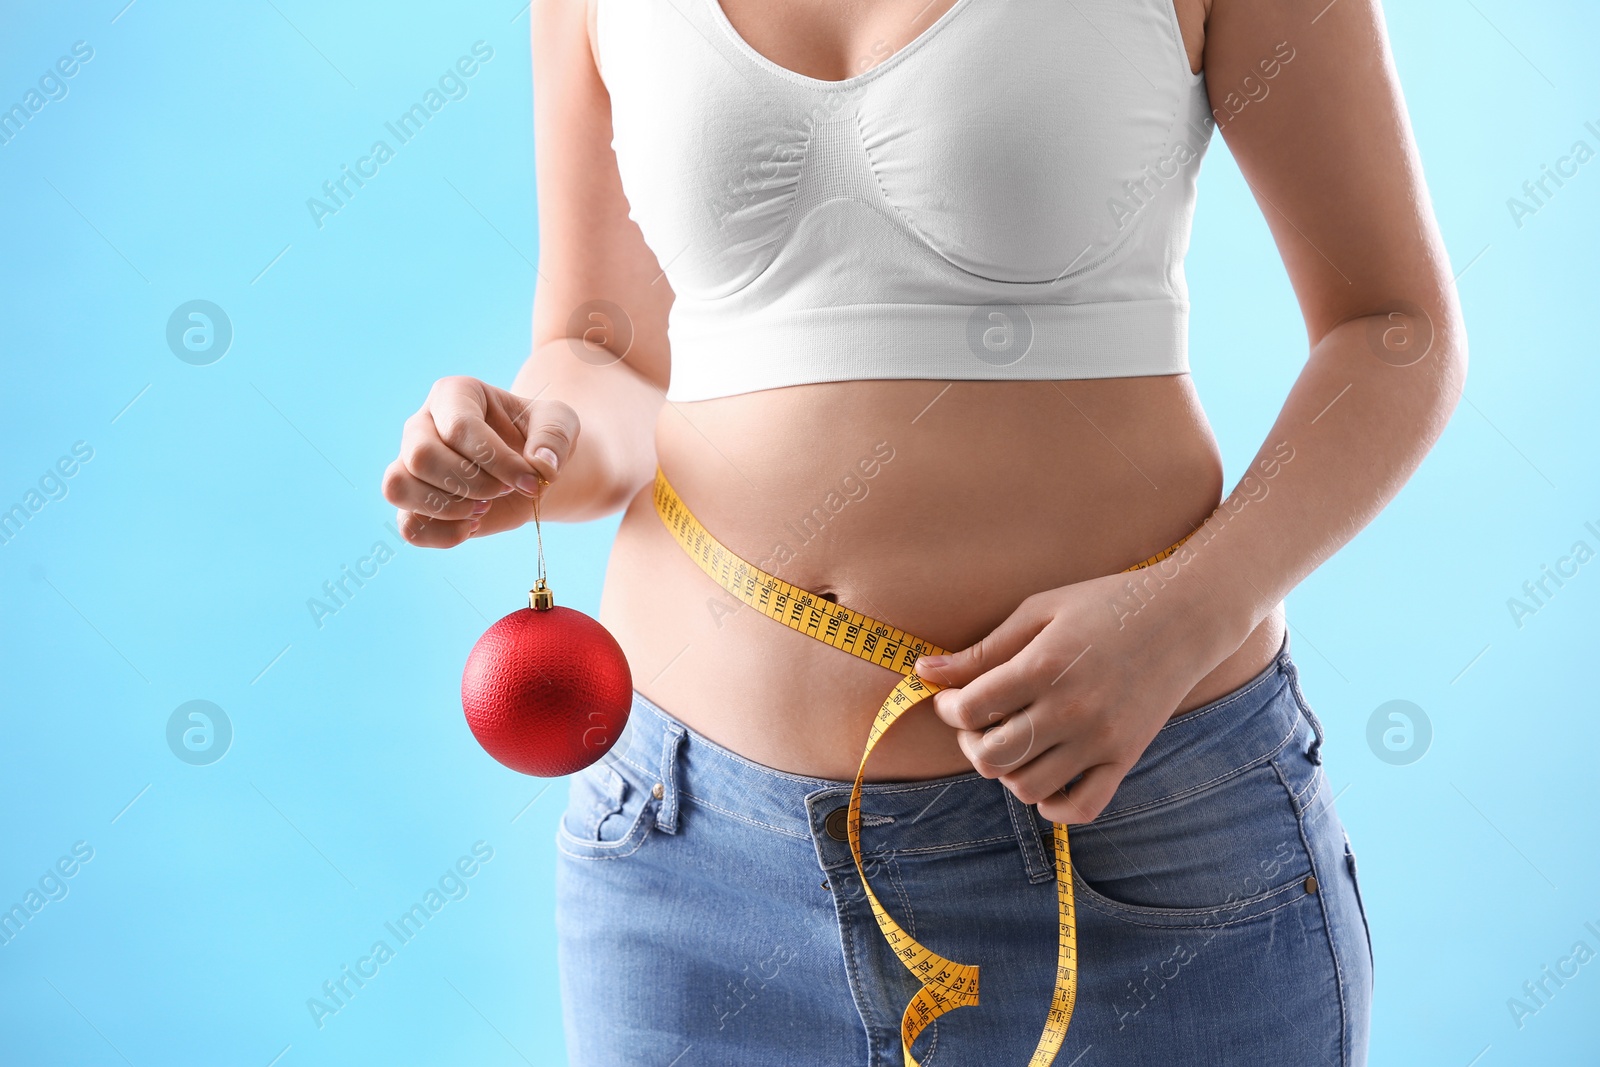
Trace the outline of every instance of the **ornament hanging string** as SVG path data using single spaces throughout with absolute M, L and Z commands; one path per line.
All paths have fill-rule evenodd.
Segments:
M 536 530 L 537 548 L 537 579 L 540 585 L 544 584 L 547 576 L 545 561 L 542 544 L 542 531 L 540 526 L 539 507 L 543 487 L 549 483 L 542 476 L 539 480 L 540 484 L 540 491 L 533 496 L 533 516 Z
M 536 531 L 537 549 L 537 574 L 534 586 L 529 593 L 529 605 L 536 610 L 546 610 L 553 605 L 553 597 L 547 583 L 546 566 L 542 543 L 542 531 L 539 515 L 539 507 L 543 489 L 550 483 L 542 476 L 538 476 L 540 489 L 533 495 L 533 517 Z

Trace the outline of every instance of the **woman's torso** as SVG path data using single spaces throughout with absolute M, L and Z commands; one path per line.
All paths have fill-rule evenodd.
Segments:
M 774 38 L 721 20 L 712 0 L 650 1 L 600 11 L 602 68 L 611 90 L 619 165 L 634 216 L 673 284 L 673 386 L 655 429 L 659 462 L 691 511 L 732 551 L 784 579 L 953 650 L 978 641 L 1032 593 L 1114 572 L 1167 546 L 1202 522 L 1222 498 L 1221 459 L 1187 373 L 1180 326 L 1188 309 L 1181 271 L 1204 110 L 1164 0 L 1145 0 L 1120 47 L 1094 42 L 1092 20 L 1122 9 L 1093 3 L 1086 12 L 1033 2 L 1027 36 L 1066 34 L 1085 51 L 1058 105 L 1082 113 L 1042 131 L 1005 129 L 1014 85 L 992 99 L 946 99 L 938 113 L 908 124 L 902 109 L 953 68 L 983 81 L 982 54 L 1009 70 L 1019 53 L 980 43 L 997 11 L 970 0 L 901 58 L 906 36 L 869 52 L 889 60 L 837 86 L 789 76 L 748 47 Z M 773 768 L 830 778 L 852 778 L 869 724 L 895 676 L 763 618 L 714 585 L 679 548 L 656 516 L 647 485 L 625 511 L 610 561 L 601 617 L 626 649 L 638 690 L 708 737 Z M 951 732 L 925 708 L 914 709 L 877 747 L 869 778 L 923 778 L 970 769 Z M 1282 615 L 1275 613 L 1180 705 L 1194 708 L 1256 675 L 1282 642 Z M 1019 323 L 1033 342 L 1023 358 L 975 344 L 968 310 L 1003 301 L 1004 342 Z M 728 113 L 733 134 L 676 136 L 671 127 L 699 107 L 708 121 Z M 918 379 L 887 372 L 885 345 L 903 362 L 926 353 L 930 369 Z M 675 53 L 660 39 L 685 12 L 703 24 Z M 863 378 L 839 381 L 821 351 L 862 360 Z M 964 181 L 918 185 L 918 171 L 941 160 Z M 646 29 L 617 20 L 628 10 L 662 20 Z M 1118 93 L 1136 101 L 1137 116 L 1116 114 Z M 731 379 L 742 391 L 703 400 Z M 986 159 L 1011 177 L 996 187 Z M 1024 147 L 989 160 L 996 143 Z M 696 174 L 692 188 L 660 175 Z M 710 92 L 719 77 L 742 88 Z M 1130 143 L 1118 128 L 1144 131 Z
M 1062 382 L 862 381 L 809 385 L 663 408 L 657 428 L 658 459 L 678 493 L 710 531 L 739 556 L 789 581 L 950 649 L 964 648 L 995 628 L 1031 593 L 1111 573 L 1166 547 L 1206 518 L 1221 500 L 1222 472 L 1216 446 L 1187 376 Z M 621 522 L 608 569 L 601 618 L 627 651 L 637 690 L 706 736 L 769 767 L 836 780 L 852 778 L 869 725 L 896 676 L 764 618 L 717 587 L 679 547 L 656 515 L 648 485 L 630 504 Z M 913 709 L 879 745 L 867 774 L 874 779 L 933 777 L 971 769 L 952 732 L 926 708 Z M 1213 699 L 1257 674 L 1282 643 L 1282 612 L 1276 612 L 1182 702 L 1183 711 Z M 786 428 L 807 426 L 803 441 Z

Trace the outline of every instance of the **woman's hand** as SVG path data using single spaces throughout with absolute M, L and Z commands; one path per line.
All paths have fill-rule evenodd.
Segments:
M 466 376 L 438 379 L 421 408 L 406 421 L 398 458 L 386 469 L 382 485 L 384 497 L 400 509 L 398 528 L 409 543 L 426 547 L 452 547 L 477 534 L 494 533 L 520 526 L 532 517 L 535 499 L 569 462 L 579 438 L 580 424 L 576 412 L 568 404 L 552 399 L 530 399 Z
M 1024 803 L 1037 804 L 1041 814 L 1057 823 L 1088 823 L 1104 809 L 1123 778 L 1186 695 L 1220 660 L 1203 612 L 1190 605 L 1176 585 L 1168 584 L 1141 601 L 1130 596 L 1127 573 L 1087 581 L 1029 596 L 1008 619 L 981 641 L 946 658 L 923 657 L 915 668 L 920 677 L 947 687 L 930 698 L 937 717 L 957 729 L 960 746 L 981 775 L 998 779 Z

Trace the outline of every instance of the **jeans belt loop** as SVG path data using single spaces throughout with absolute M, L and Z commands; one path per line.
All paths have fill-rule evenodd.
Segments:
M 686 735 L 683 725 L 673 722 L 664 726 L 659 778 L 663 790 L 655 818 L 655 828 L 668 834 L 676 834 L 678 827 L 679 793 L 678 786 L 678 756 Z
M 1028 879 L 1032 884 L 1052 880 L 1055 876 L 1053 857 L 1046 857 L 1039 817 L 1034 807 L 1023 803 L 1007 788 L 997 782 L 995 784 L 1003 793 L 1019 845 Z
M 1321 764 L 1321 755 L 1320 750 L 1324 740 L 1324 729 L 1319 719 L 1304 697 L 1299 684 L 1297 667 L 1289 657 L 1289 633 L 1286 627 L 1284 644 L 1279 654 L 1279 660 L 1288 677 L 1288 683 L 1292 688 L 1297 708 L 1311 727 L 1314 737 L 1306 752 L 1306 758 L 1313 764 Z

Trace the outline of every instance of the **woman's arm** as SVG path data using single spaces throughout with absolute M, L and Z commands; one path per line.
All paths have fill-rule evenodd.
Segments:
M 1369 523 L 1412 474 L 1441 432 L 1462 391 L 1467 342 L 1449 264 L 1434 218 L 1376 0 L 1290 5 L 1277 0 L 1214 0 L 1205 28 L 1204 67 L 1215 117 L 1271 228 L 1305 318 L 1311 353 L 1270 434 L 1237 488 L 1167 565 L 1037 594 L 985 640 L 920 673 L 956 687 L 934 696 L 935 712 L 960 730 L 968 757 L 1054 821 L 1087 822 L 1103 809 L 1126 772 L 1191 687 L 1227 657 L 1301 580 Z M 1015 736 L 985 740 L 981 730 L 1023 707 L 1033 739 L 1026 763 L 1015 759 Z M 1107 606 L 1128 603 L 1130 578 L 1141 592 L 1137 614 Z M 1260 63 L 1280 63 L 1269 82 Z M 1081 773 L 1065 797 L 1055 791 Z M 995 762 L 1011 740 L 1006 766 Z
M 1256 470 L 1267 471 L 1273 450 L 1292 449 L 1294 456 L 1269 483 L 1248 474 L 1225 506 L 1196 535 L 1200 544 L 1179 572 L 1220 628 L 1219 647 L 1233 648 L 1288 592 L 1371 521 L 1408 479 L 1440 435 L 1461 394 L 1467 363 L 1466 336 L 1448 258 L 1437 227 L 1376 0 L 1339 0 L 1310 24 L 1311 7 L 1249 0 L 1216 0 L 1208 25 L 1207 66 L 1218 71 L 1220 89 L 1242 86 L 1255 58 L 1287 40 L 1297 56 L 1273 82 L 1270 95 L 1222 125 L 1224 135 L 1274 234 L 1307 325 L 1311 353 L 1256 460 Z
M 609 97 L 598 71 L 586 0 L 536 0 L 532 7 L 535 142 L 540 254 L 533 315 L 532 351 L 509 391 L 465 376 L 439 379 L 422 408 L 407 421 L 399 456 L 385 474 L 384 495 L 401 509 L 399 530 L 414 544 L 444 548 L 529 521 L 540 477 L 549 482 L 540 499 L 541 518 L 583 522 L 621 508 L 654 472 L 654 424 L 669 377 L 666 318 L 674 295 L 628 211 L 613 150 Z

